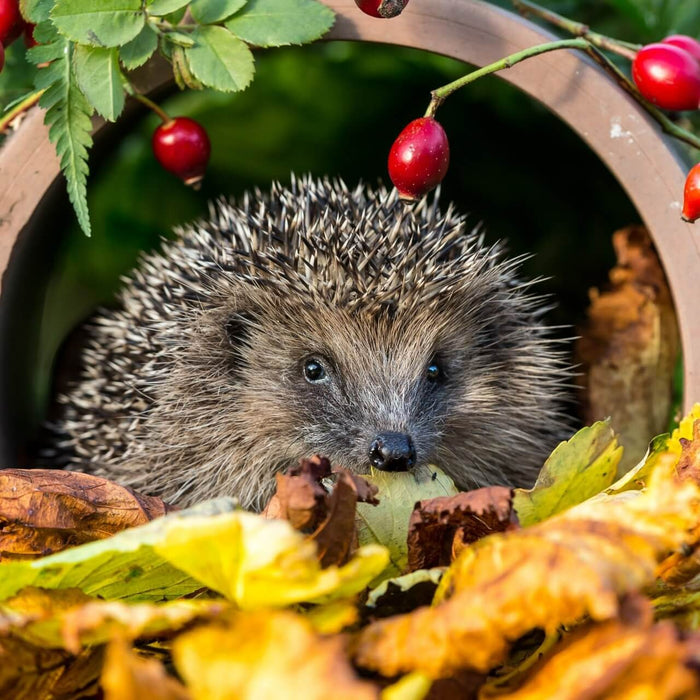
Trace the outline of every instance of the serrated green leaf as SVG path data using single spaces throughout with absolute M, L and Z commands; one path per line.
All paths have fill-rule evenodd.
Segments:
M 246 0 L 192 0 L 190 7 L 190 11 L 195 20 L 202 24 L 209 24 L 219 22 L 231 16 L 245 5 Z
M 308 43 L 319 38 L 328 31 L 333 24 L 335 16 L 331 9 L 314 0 L 249 0 L 244 9 L 224 24 L 234 34 L 248 43 L 257 46 L 266 47 Z
M 146 8 L 149 15 L 161 17 L 170 13 L 174 12 L 183 8 L 188 4 L 189 0 L 153 0 L 153 2 L 148 3 Z
M 254 61 L 251 51 L 245 43 L 234 36 L 225 27 L 208 25 L 195 29 L 191 35 L 197 44 L 189 49 L 184 49 L 189 67 L 194 75 L 203 85 L 227 92 L 242 90 L 251 82 L 254 74 Z
M 44 91 L 38 104 L 46 110 L 44 121 L 49 128 L 49 138 L 55 145 L 61 169 L 66 179 L 68 196 L 74 208 L 81 227 L 88 237 L 91 231 L 86 194 L 86 182 L 88 170 L 87 160 L 88 150 L 92 144 L 91 132 L 92 128 L 91 117 L 93 109 L 79 88 L 72 67 L 72 43 L 52 30 L 46 29 L 44 34 L 48 36 L 53 34 L 54 40 L 50 46 L 36 47 L 28 53 L 32 61 L 43 62 L 45 55 L 54 56 L 50 64 L 37 72 L 35 83 L 36 88 Z
M 409 521 L 414 505 L 417 501 L 438 497 L 456 495 L 458 491 L 450 477 L 432 464 L 424 473 L 406 472 L 388 472 L 372 469 L 369 475 L 362 475 L 367 481 L 378 487 L 379 505 L 357 503 L 358 540 L 360 544 L 379 543 L 389 548 L 390 564 L 382 576 L 388 578 L 402 574 L 407 564 L 408 553 L 407 538 Z
M 20 11 L 24 19 L 34 24 L 38 24 L 49 19 L 50 11 L 54 4 L 53 0 L 19 0 Z
M 78 43 L 104 47 L 123 46 L 137 36 L 144 26 L 146 17 L 142 9 L 141 0 L 98 0 L 57 0 L 50 17 L 58 29 L 63 35 Z
M 133 39 L 119 49 L 119 56 L 122 63 L 127 70 L 132 70 L 144 64 L 150 58 L 157 48 L 158 44 L 158 36 L 147 23 L 139 34 Z
M 35 26 L 33 33 L 35 40 L 40 44 L 49 44 L 54 42 L 60 35 L 53 23 L 48 19 L 41 22 Z M 33 51 L 33 48 L 28 51 Z
M 513 507 L 522 526 L 526 527 L 542 521 L 596 495 L 611 485 L 616 475 L 617 466 L 622 456 L 622 447 L 618 445 L 617 438 L 608 421 L 599 421 L 591 426 L 581 429 L 569 440 L 558 445 L 545 463 L 532 489 L 514 489 Z
M 118 61 L 118 53 L 116 48 L 109 49 L 76 45 L 73 54 L 73 63 L 75 75 L 80 89 L 99 114 L 109 121 L 115 121 L 123 109 L 124 105 L 124 93 Z

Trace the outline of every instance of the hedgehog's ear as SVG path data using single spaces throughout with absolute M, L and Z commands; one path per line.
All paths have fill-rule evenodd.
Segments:
M 225 323 L 225 331 L 227 340 L 233 349 L 239 352 L 242 346 L 247 344 L 251 327 L 256 321 L 255 315 L 250 311 L 240 310 L 230 314 Z

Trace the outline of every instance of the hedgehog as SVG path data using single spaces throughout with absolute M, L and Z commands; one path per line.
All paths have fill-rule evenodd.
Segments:
M 239 202 L 221 200 L 210 206 L 209 217 L 176 230 L 176 239 L 164 240 L 160 251 L 144 254 L 119 293 L 116 308 L 100 310 L 86 323 L 80 373 L 57 399 L 60 417 L 53 423 L 55 459 L 67 468 L 96 474 L 182 506 L 219 495 L 234 495 L 245 508 L 261 509 L 275 490 L 275 474 L 317 453 L 354 472 L 416 470 L 437 464 L 462 490 L 490 484 L 528 485 L 551 449 L 570 430 L 564 403 L 570 372 L 561 344 L 542 320 L 547 306 L 518 275 L 523 257 L 508 259 L 502 243 L 487 246 L 479 226 L 473 231 L 451 205 L 442 213 L 436 196 L 409 208 L 384 186 L 348 188 L 341 180 L 304 178 L 242 196 Z

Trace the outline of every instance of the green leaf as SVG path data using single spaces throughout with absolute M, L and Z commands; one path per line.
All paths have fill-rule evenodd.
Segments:
M 34 24 L 38 24 L 49 19 L 50 11 L 54 4 L 53 0 L 19 0 L 20 11 L 24 19 Z
M 196 42 L 195 46 L 185 51 L 189 67 L 194 75 L 203 85 L 227 92 L 242 90 L 251 82 L 254 74 L 254 63 L 252 53 L 245 43 L 231 34 L 228 30 L 220 26 L 203 26 L 194 30 L 191 35 Z
M 60 32 L 73 41 L 84 44 L 107 47 L 124 45 L 138 35 L 145 23 L 145 16 L 140 0 L 70 0 L 57 0 L 50 17 Z
M 124 105 L 124 93 L 118 61 L 118 54 L 117 49 L 108 49 L 76 45 L 73 54 L 73 62 L 76 79 L 81 90 L 99 114 L 109 121 L 115 121 L 123 109 Z
M 202 24 L 209 24 L 219 22 L 231 16 L 245 5 L 246 0 L 192 0 L 190 7 L 190 11 L 195 20 Z
M 513 503 L 514 509 L 522 526 L 526 527 L 546 519 L 596 495 L 608 487 L 613 481 L 623 451 L 608 421 L 601 421 L 579 431 L 569 440 L 557 446 L 545 463 L 532 490 L 515 489 Z
M 38 104 L 46 110 L 44 121 L 49 128 L 49 138 L 55 145 L 61 168 L 66 180 L 69 198 L 74 208 L 81 228 L 89 237 L 91 230 L 86 195 L 86 182 L 88 170 L 87 160 L 88 150 L 92 144 L 92 124 L 90 119 L 93 109 L 79 88 L 73 71 L 71 58 L 72 44 L 54 30 L 51 43 L 42 47 L 37 46 L 28 53 L 32 61 L 43 62 L 45 55 L 55 56 L 48 66 L 37 71 L 35 86 L 44 90 Z M 49 37 L 51 31 L 46 27 L 44 36 Z
M 148 4 L 146 9 L 149 15 L 159 16 L 160 17 L 176 11 L 184 7 L 188 4 L 189 0 L 154 0 Z
M 456 495 L 458 491 L 451 478 L 431 464 L 423 475 L 412 472 L 388 472 L 372 469 L 369 475 L 361 475 L 368 481 L 378 487 L 379 506 L 362 503 L 357 504 L 358 541 L 362 545 L 376 542 L 383 545 L 389 549 L 390 565 L 383 574 L 382 578 L 400 575 L 406 567 L 408 554 L 407 539 L 409 520 L 416 501 L 438 497 Z
M 157 48 L 158 44 L 158 36 L 147 23 L 139 34 L 129 42 L 120 48 L 119 55 L 121 61 L 127 70 L 132 70 L 142 65 L 150 58 Z
M 206 586 L 224 595 L 242 608 L 279 607 L 301 602 L 321 602 L 349 597 L 361 591 L 386 565 L 388 557 L 384 547 L 372 546 L 360 548 L 345 566 L 321 569 L 315 545 L 286 521 L 270 519 L 240 510 L 233 498 L 222 498 L 159 518 L 142 526 L 122 531 L 111 537 L 72 548 L 35 560 L 13 561 L 0 565 L 0 601 L 8 598 L 27 586 L 55 589 L 78 588 L 87 594 L 107 599 L 158 600 L 184 597 Z
M 328 31 L 334 22 L 334 13 L 329 8 L 314 0 L 250 0 L 243 10 L 224 24 L 235 35 L 252 45 L 264 47 L 306 43 L 316 40 Z

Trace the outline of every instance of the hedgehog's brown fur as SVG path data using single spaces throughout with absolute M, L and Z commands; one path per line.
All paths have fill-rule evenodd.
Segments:
M 541 324 L 542 301 L 514 278 L 519 260 L 503 260 L 500 246 L 485 247 L 479 234 L 465 231 L 465 219 L 426 201 L 410 211 L 387 190 L 349 189 L 340 181 L 306 179 L 244 198 L 238 206 L 219 201 L 209 219 L 180 230 L 178 240 L 164 244 L 162 253 L 147 254 L 121 291 L 119 310 L 99 312 L 90 325 L 81 378 L 58 400 L 63 405 L 57 447 L 71 468 L 97 473 L 180 505 L 223 493 L 238 496 L 244 506 L 259 508 L 273 491 L 274 473 L 315 452 L 327 455 L 335 464 L 367 472 L 369 443 L 380 430 L 410 433 L 416 446 L 418 464 L 437 463 L 463 488 L 490 483 L 525 484 L 536 472 L 567 424 L 558 406 L 569 374 L 561 352 Z M 326 358 L 332 380 L 320 387 L 302 378 L 302 361 L 309 356 Z M 444 368 L 443 383 L 426 382 L 425 368 L 434 356 Z

